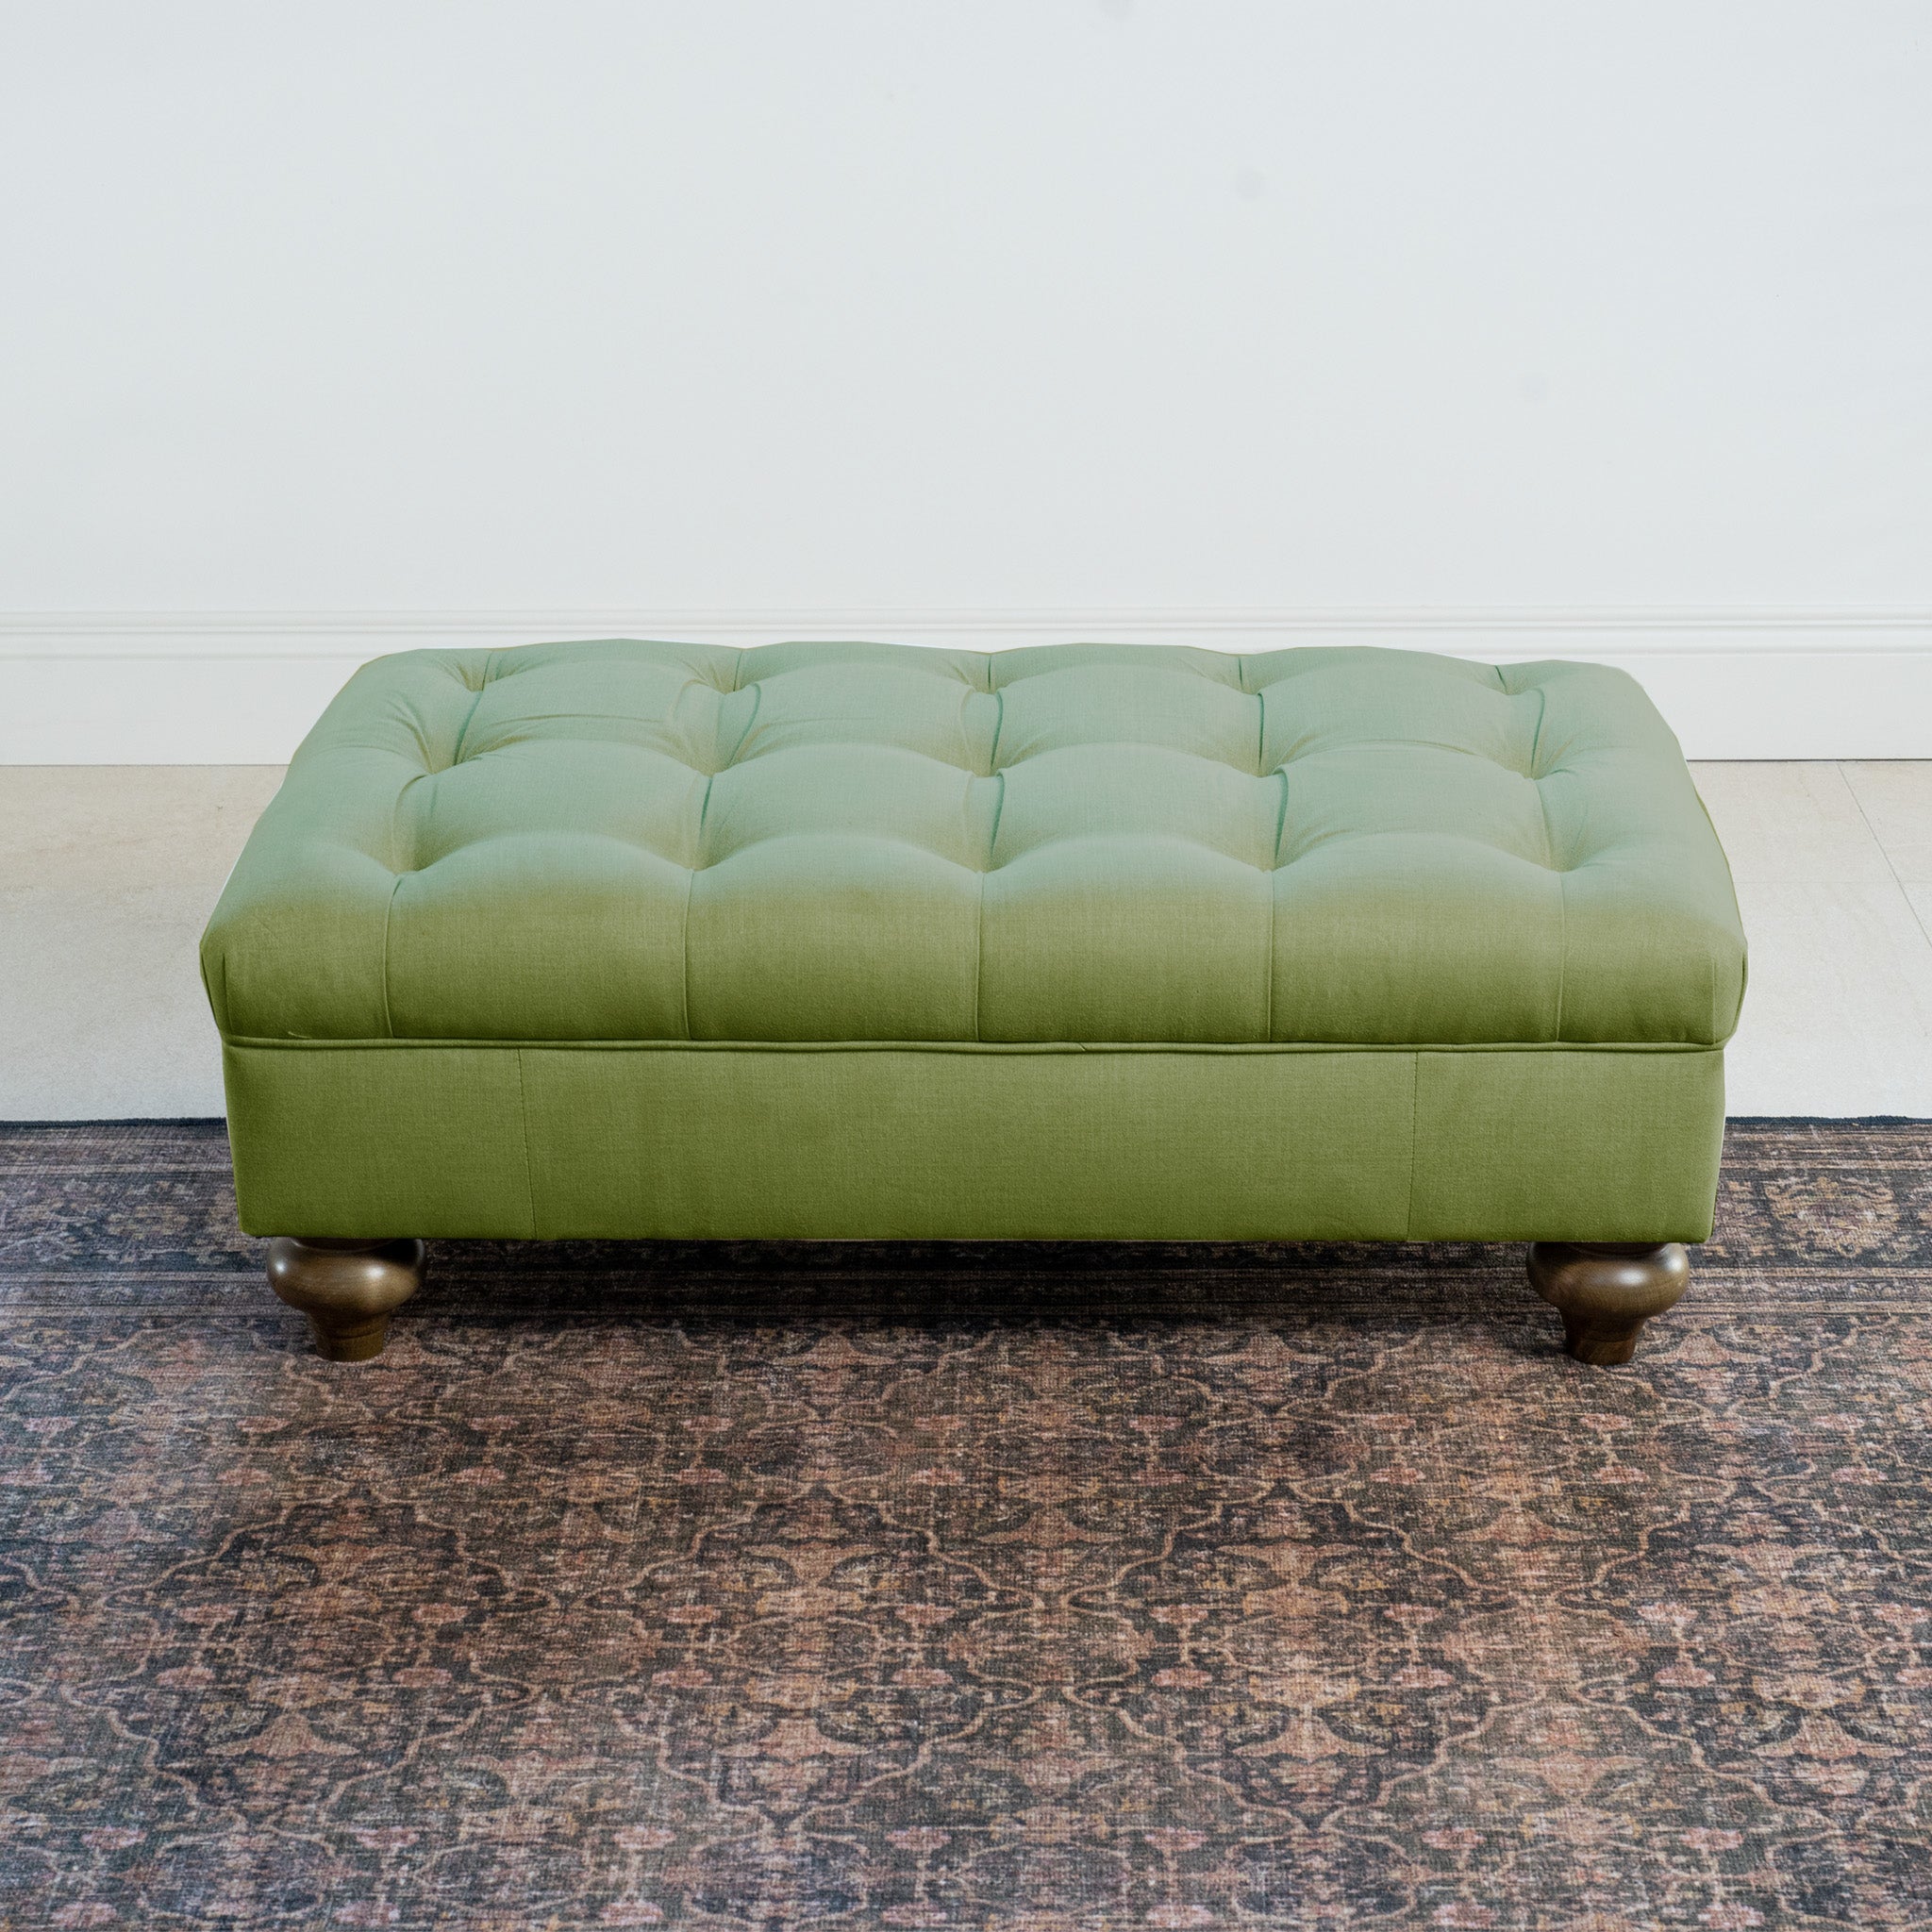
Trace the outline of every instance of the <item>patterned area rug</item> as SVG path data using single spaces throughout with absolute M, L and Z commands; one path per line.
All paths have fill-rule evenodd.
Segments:
M 1730 1136 L 1719 1235 L 1629 1369 L 1592 1372 L 1564 1360 L 1514 1248 L 432 1247 L 433 1280 L 375 1365 L 331 1367 L 260 1284 L 258 1245 L 237 1237 L 222 1132 L 204 1124 L 0 1129 L 0 1925 L 440 1927 L 1352 1927 L 1907 1926 L 1932 1923 L 1932 1124 L 1738 1124 Z

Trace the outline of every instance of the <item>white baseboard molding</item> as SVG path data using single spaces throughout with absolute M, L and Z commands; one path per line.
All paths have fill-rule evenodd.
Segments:
M 1445 652 L 1494 662 L 1574 658 L 1620 665 L 1643 682 L 1693 758 L 1932 758 L 1932 611 L 1707 610 L 993 610 L 712 611 L 710 610 L 0 613 L 0 763 L 277 763 L 285 761 L 324 705 L 359 662 L 395 650 L 601 637 L 653 637 L 747 645 L 785 639 L 869 637 L 933 646 L 984 649 L 1096 639 L 1252 652 L 1326 641 Z

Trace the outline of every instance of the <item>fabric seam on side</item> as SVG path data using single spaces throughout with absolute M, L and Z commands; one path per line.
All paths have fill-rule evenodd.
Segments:
M 1264 1028 L 1264 1040 L 1273 1043 L 1278 903 L 1280 886 L 1281 854 L 1290 797 L 1290 779 L 1284 765 L 1273 774 L 1280 780 L 1280 796 L 1277 808 L 1269 880 L 1270 912 L 1268 928 L 1266 1023 Z
M 987 873 L 983 870 L 980 875 L 976 903 L 975 932 L 975 970 L 973 1004 L 973 1041 L 977 1043 L 981 1039 L 980 1008 L 984 956 L 984 930 Z
M 1274 1030 L 1275 944 L 1275 922 L 1278 894 L 1279 849 L 1286 810 L 1286 773 L 1282 770 L 1283 791 L 1277 813 L 1268 882 L 1269 912 L 1263 966 L 1264 1008 L 1261 1040 L 1272 1041 Z M 1256 776 L 1262 779 L 1268 775 L 1263 767 L 1266 741 L 1266 690 L 1254 691 L 1257 706 Z M 1246 658 L 1238 658 L 1238 678 L 1241 689 L 1246 691 Z
M 987 882 L 992 866 L 1004 805 L 1006 787 L 1005 775 L 997 767 L 999 742 L 1004 722 L 1004 692 L 995 689 L 995 724 L 989 748 L 987 775 L 995 782 L 997 790 L 985 862 L 980 872 L 975 939 L 975 972 L 974 994 L 973 1030 L 974 1043 L 982 1041 L 981 1006 L 983 991 L 984 932 Z M 989 653 L 987 663 L 989 682 L 991 675 L 991 658 Z
M 688 873 L 681 935 L 681 1010 L 684 1034 L 688 1041 L 691 1037 L 690 1000 L 691 979 L 690 929 L 696 877 L 703 866 L 695 862 Z M 715 777 L 715 773 L 708 774 L 701 802 L 693 859 L 701 861 L 703 858 L 703 842 L 710 795 Z
M 1567 874 L 1557 873 L 1556 879 L 1558 896 L 1559 940 L 1559 958 L 1554 1034 L 1556 1041 L 1561 1041 L 1563 1034 L 1567 969 Z
M 1544 836 L 1546 864 L 1555 876 L 1558 896 L 1559 941 L 1558 974 L 1553 1039 L 1562 1041 L 1567 974 L 1567 887 L 1568 868 L 1557 868 L 1546 799 L 1538 772 L 1541 736 L 1547 714 L 1547 687 L 1539 686 L 1540 708 L 1529 755 L 1529 777 L 1537 794 Z
M 991 776 L 997 788 L 986 858 L 979 876 L 975 934 L 975 968 L 973 1013 L 973 1034 L 975 1044 L 982 1041 L 981 1004 L 983 991 L 984 935 L 987 886 L 996 848 L 999 824 L 1004 804 L 1005 781 L 1003 774 L 993 773 Z
M 407 874 L 399 874 L 396 877 L 386 908 L 382 940 L 381 969 L 381 987 L 383 1016 L 387 1036 L 391 1042 L 397 1040 L 393 1024 L 390 986 L 390 944 L 394 905 Z

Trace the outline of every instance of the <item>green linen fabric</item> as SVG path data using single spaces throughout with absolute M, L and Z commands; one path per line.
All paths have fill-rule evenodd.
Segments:
M 1631 679 L 1588 664 L 1480 665 L 1429 655 L 1328 647 L 1249 656 L 1092 644 L 977 655 L 856 642 L 736 649 L 621 641 L 406 654 L 366 665 L 323 715 L 252 837 L 203 938 L 203 971 L 223 1038 L 242 1216 L 250 1231 L 320 1236 L 1701 1239 L 1709 1229 L 1723 1117 L 1722 1056 L 1744 987 L 1744 945 L 1725 863 L 1672 735 Z
M 1723 1054 L 1717 1049 L 1407 1050 L 658 1047 L 349 1045 L 229 1045 L 226 1073 L 242 1225 L 254 1234 L 523 1238 L 1401 1239 L 1700 1241 L 1709 1233 L 1723 1126 Z
M 1559 662 L 1503 667 L 1380 649 L 1305 649 L 1256 656 L 1093 644 L 974 655 L 876 644 L 795 644 L 751 650 L 613 641 L 401 655 L 364 667 L 323 715 L 253 836 L 208 927 L 202 957 L 217 1019 L 227 1040 L 668 1041 L 1434 1044 L 1569 1042 L 1718 1045 L 1734 1028 L 1744 978 L 1744 942 L 1724 862 L 1673 738 L 1635 682 L 1607 668 Z

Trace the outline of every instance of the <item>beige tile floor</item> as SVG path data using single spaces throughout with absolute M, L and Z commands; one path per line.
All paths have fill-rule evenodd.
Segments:
M 281 776 L 273 767 L 0 767 L 0 1119 L 207 1116 L 222 1111 L 217 1044 L 197 977 L 196 938 L 248 830 Z M 1729 1055 L 1730 1108 L 1735 1114 L 1932 1113 L 1932 763 L 1708 763 L 1692 769 L 1730 856 L 1753 952 L 1743 1023 Z

